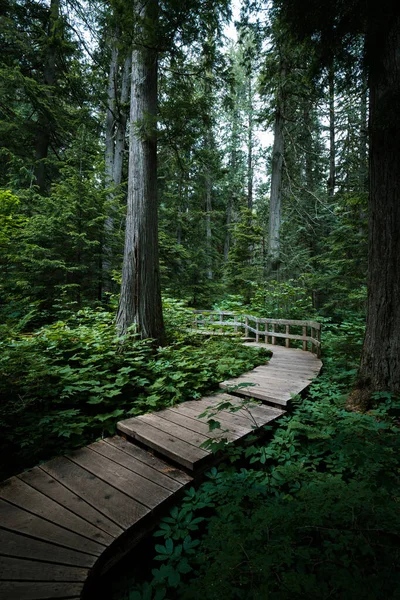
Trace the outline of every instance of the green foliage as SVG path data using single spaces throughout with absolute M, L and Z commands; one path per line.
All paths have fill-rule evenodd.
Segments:
M 347 392 L 355 371 L 333 366 L 333 357 L 340 358 L 341 342 L 349 335 L 360 338 L 362 333 L 357 323 L 346 323 L 336 336 L 329 332 L 329 346 L 325 371 L 311 386 L 307 399 L 295 399 L 293 413 L 280 419 L 277 429 L 265 428 L 270 434 L 268 442 L 258 442 L 234 452 L 231 458 L 235 464 L 212 469 L 198 489 L 189 489 L 180 505 L 161 521 L 156 537 L 164 539 L 164 545 L 156 545 L 155 558 L 163 567 L 155 565 L 145 584 L 131 581 L 131 590 L 147 590 L 150 598 L 159 593 L 168 598 L 215 600 L 221 598 L 240 600 L 267 598 L 286 600 L 296 597 L 319 600 L 327 597 L 347 600 L 362 598 L 377 600 L 383 597 L 396 600 L 400 587 L 400 555 L 399 548 L 400 524 L 398 501 L 400 493 L 400 442 L 398 421 L 390 414 L 400 408 L 400 403 L 388 395 L 379 398 L 379 408 L 367 414 L 349 412 L 344 409 Z M 193 553 L 193 542 L 198 544 Z
M 20 323 L 19 328 L 9 331 L 5 330 L 0 341 L 0 405 L 1 449 L 10 459 L 4 463 L 4 474 L 71 448 L 81 446 L 89 441 L 114 432 L 116 422 L 125 416 L 162 408 L 187 399 L 196 398 L 215 389 L 220 381 L 248 370 L 265 361 L 265 355 L 254 348 L 246 348 L 234 341 L 217 339 L 206 340 L 196 336 L 180 337 L 172 345 L 154 350 L 150 340 L 141 341 L 132 331 L 125 338 L 117 338 L 115 331 L 114 314 L 99 310 L 84 309 L 64 319 L 29 333 L 19 333 L 26 320 Z M 166 303 L 170 326 L 184 324 L 187 314 L 181 303 L 175 303 L 170 299 Z

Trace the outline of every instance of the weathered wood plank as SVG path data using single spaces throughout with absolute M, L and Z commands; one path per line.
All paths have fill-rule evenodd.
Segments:
M 104 439 L 105 443 L 110 444 L 136 458 L 145 464 L 152 467 L 182 485 L 185 485 L 193 481 L 192 477 L 185 472 L 164 461 L 150 453 L 150 452 L 139 447 L 119 436 L 114 436 L 114 437 Z
M 76 464 L 67 458 L 63 457 L 48 462 L 42 465 L 42 468 L 53 477 L 58 480 L 76 494 L 79 495 L 101 513 L 113 521 L 125 530 L 130 527 L 150 513 L 150 509 L 136 502 L 117 489 Z
M 156 484 L 138 474 L 94 451 L 90 448 L 83 448 L 70 454 L 69 458 L 78 465 L 85 469 L 101 480 L 117 489 L 127 495 L 134 501 L 150 509 L 154 509 L 156 507 L 171 495 L 171 491 Z
M 95 564 L 97 557 L 71 549 L 58 546 L 13 532 L 2 529 L 0 529 L 0 555 L 17 558 L 24 558 L 31 559 L 33 556 L 37 561 L 50 562 L 67 565 L 90 568 Z M 3 575 L 7 578 L 7 572 Z
M 198 448 L 188 443 L 158 429 L 147 423 L 135 418 L 120 422 L 117 425 L 118 430 L 127 435 L 131 438 L 145 444 L 158 452 L 192 471 L 200 467 L 210 455 L 208 451 Z
M 182 488 L 182 484 L 153 468 L 135 459 L 128 454 L 111 445 L 106 443 L 106 441 L 101 441 L 89 446 L 89 448 L 120 465 L 160 486 L 172 492 L 180 490 Z
M 243 436 L 248 435 L 250 427 L 249 423 L 245 428 L 239 419 L 230 419 L 226 417 L 225 412 L 219 412 L 217 416 L 213 418 L 221 423 L 221 428 L 211 431 L 207 422 L 207 418 L 199 419 L 198 416 L 202 412 L 188 407 L 184 412 L 175 413 L 175 418 L 185 418 L 191 422 L 194 430 L 202 428 L 202 433 L 211 439 L 214 439 L 222 437 L 226 437 L 230 441 L 234 441 Z M 174 410 L 170 410 L 170 413 L 174 414 Z M 226 430 L 222 435 L 222 430 Z
M 39 581 L 66 582 L 77 583 L 86 581 L 88 573 L 88 569 L 84 568 L 49 563 L 45 563 L 33 560 L 0 556 L 0 573 L 4 573 L 3 577 L 10 581 Z
M 0 589 L 0 600 L 53 600 L 57 599 L 72 600 L 80 598 L 84 585 L 83 583 L 68 583 L 46 582 L 29 582 L 28 586 L 26 582 L 7 581 L 2 581 Z
M 197 448 L 201 446 L 201 444 L 205 442 L 209 439 L 209 435 L 203 435 L 176 424 L 170 421 L 163 419 L 159 413 L 151 413 L 136 417 L 141 421 L 149 424 L 158 429 L 171 435 L 192 445 Z
M 59 525 L 46 520 L 3 500 L 0 500 L 0 522 L 3 528 L 13 531 L 28 535 L 47 542 L 73 549 L 78 549 L 94 556 L 98 556 L 104 551 L 104 546 L 68 530 Z
M 33 488 L 39 491 L 56 502 L 94 527 L 92 536 L 91 537 L 101 543 L 108 545 L 117 537 L 123 533 L 123 529 L 103 515 L 80 497 L 72 492 L 38 466 L 31 470 L 18 475 L 18 478 L 27 483 Z
M 105 537 L 102 532 L 76 515 L 35 489 L 19 478 L 13 477 L 0 484 L 0 498 L 8 501 L 19 507 L 56 524 L 61 524 L 66 529 L 83 536 L 100 544 L 104 548 L 108 545 L 101 540 Z M 99 552 L 102 551 L 99 545 Z

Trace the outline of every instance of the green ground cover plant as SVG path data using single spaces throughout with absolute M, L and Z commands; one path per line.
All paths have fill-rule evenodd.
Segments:
M 396 599 L 400 593 L 400 478 L 400 425 L 398 418 L 400 403 L 389 395 L 380 398 L 379 409 L 362 414 L 345 410 L 346 399 L 353 379 L 361 340 L 361 325 L 355 320 L 335 329 L 327 326 L 324 373 L 312 384 L 307 399 L 295 399 L 292 413 L 280 419 L 278 427 L 269 431 L 268 440 L 228 452 L 225 464 L 210 471 L 205 482 L 187 492 L 183 500 L 160 524 L 155 536 L 153 559 L 145 581 L 132 568 L 127 582 L 116 584 L 113 598 L 135 600 L 207 600 L 316 599 Z M 354 341 L 345 347 L 344 340 Z
M 20 330 L 22 325 L 3 332 L 0 342 L 0 450 L 7 459 L 3 464 L 2 478 L 69 449 L 79 447 L 100 437 L 113 434 L 118 420 L 144 412 L 159 409 L 185 400 L 199 397 L 216 389 L 220 381 L 247 371 L 268 359 L 268 353 L 244 347 L 236 340 L 207 338 L 186 333 L 185 326 L 189 314 L 182 304 L 167 299 L 165 309 L 170 336 L 169 345 L 156 349 L 150 340 L 140 340 L 133 329 L 122 339 L 115 334 L 114 312 L 86 309 L 66 315 L 64 319 L 28 333 Z

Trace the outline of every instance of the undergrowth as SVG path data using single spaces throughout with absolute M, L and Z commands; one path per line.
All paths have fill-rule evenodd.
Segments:
M 172 405 L 178 402 L 199 397 L 216 389 L 220 381 L 240 374 L 266 361 L 268 353 L 245 347 L 233 339 L 207 339 L 182 332 L 170 337 L 170 344 L 163 348 L 154 348 L 150 340 L 139 340 L 132 329 L 122 340 L 115 335 L 114 313 L 86 309 L 31 333 L 5 332 L 0 340 L 0 451 L 7 459 L 2 461 L 1 478 L 53 456 L 115 432 L 116 422 L 123 418 Z M 168 331 L 172 332 L 188 318 L 187 312 L 179 303 L 168 301 L 165 309 Z
M 132 567 L 128 580 L 116 586 L 113 598 L 135 600 L 244 600 L 341 599 L 393 600 L 400 597 L 400 481 L 400 441 L 397 414 L 400 404 L 387 394 L 378 398 L 377 409 L 366 414 L 348 412 L 343 408 L 355 373 L 360 340 L 358 324 L 347 323 L 335 334 L 328 327 L 324 374 L 313 383 L 306 400 L 295 399 L 293 413 L 283 417 L 267 441 L 227 452 L 227 462 L 219 468 L 213 468 L 202 485 L 187 491 L 183 501 L 162 520 L 156 533 L 153 561 L 145 577 Z M 345 340 L 353 334 L 354 344 L 349 344 L 347 359 L 340 356 Z

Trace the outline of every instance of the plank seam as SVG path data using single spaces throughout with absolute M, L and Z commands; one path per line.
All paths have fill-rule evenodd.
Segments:
M 115 525 L 124 531 L 126 531 L 126 528 L 106 514 L 96 506 L 84 498 L 78 493 L 67 486 L 55 475 L 50 475 L 52 477 L 66 489 L 74 494 L 90 506 L 100 514 L 110 521 Z M 47 475 L 49 475 L 44 469 L 40 469 Z M 113 539 L 117 539 L 121 536 L 119 534 L 117 537 L 111 536 L 115 538 Z M 69 458 L 66 455 L 65 458 Z M 89 471 L 86 472 L 90 473 Z

